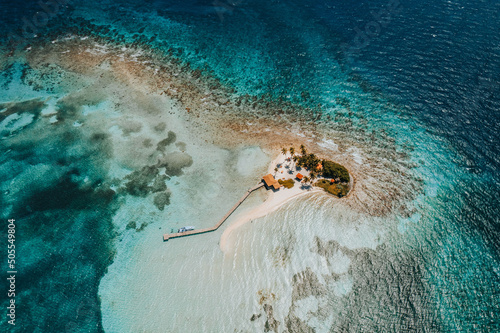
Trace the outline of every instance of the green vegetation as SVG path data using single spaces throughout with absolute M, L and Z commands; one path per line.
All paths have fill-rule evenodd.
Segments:
M 317 174 L 315 172 L 311 171 L 309 177 L 311 181 L 315 181 L 313 180 L 317 179 Z
M 340 198 L 348 194 L 348 186 L 345 184 L 330 184 L 330 181 L 323 179 L 322 179 L 317 182 L 314 185 L 322 188 L 329 193 L 334 195 Z
M 303 154 L 297 158 L 297 165 L 305 168 L 311 171 L 311 175 L 313 179 L 317 176 L 321 176 L 326 178 L 339 179 L 341 183 L 347 183 L 350 181 L 349 172 L 346 168 L 339 164 L 328 160 L 323 160 L 311 153 L 308 154 L 306 148 L 302 145 L 299 147 Z M 322 167 L 320 170 L 318 167 L 320 164 Z
M 307 153 L 306 149 L 304 145 L 301 145 L 300 147 L 301 153 L 302 155 L 306 155 Z
M 317 166 L 321 161 L 317 156 L 311 153 L 309 154 L 306 153 L 298 157 L 297 163 L 299 166 L 304 167 L 308 169 L 315 170 Z
M 289 189 L 293 187 L 295 182 L 294 181 L 293 179 L 282 180 L 280 179 L 278 180 L 279 184 L 280 184 L 286 188 Z
M 323 160 L 322 163 L 323 167 L 322 174 L 324 178 L 340 179 L 341 182 L 347 183 L 350 181 L 350 177 L 348 172 L 346 168 L 339 164 L 331 161 L 325 160 Z
M 315 175 L 311 178 L 313 178 L 317 175 L 327 178 L 340 179 L 340 182 L 347 183 L 351 180 L 347 169 L 341 165 L 337 163 L 327 160 L 322 160 L 314 154 L 310 153 L 298 157 L 297 161 L 297 165 L 304 167 L 311 170 L 311 175 Z M 322 169 L 318 169 L 318 165 L 322 165 Z
M 300 149 L 301 155 L 294 155 L 295 151 L 292 147 L 290 148 L 293 158 L 296 163 L 297 167 L 302 167 L 309 170 L 309 177 L 305 176 L 303 179 L 303 184 L 312 183 L 317 179 L 322 177 L 327 179 L 321 179 L 313 185 L 321 187 L 327 192 L 339 197 L 347 195 L 349 188 L 350 176 L 348 171 L 344 166 L 329 160 L 321 159 L 312 153 L 308 153 L 305 146 L 301 144 Z M 330 183 L 330 179 L 336 180 L 336 183 L 332 184 Z M 282 181 L 278 182 L 283 185 Z

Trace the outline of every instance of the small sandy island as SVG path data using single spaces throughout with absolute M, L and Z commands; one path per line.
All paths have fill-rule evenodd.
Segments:
M 220 241 L 220 247 L 223 252 L 228 251 L 228 240 L 234 230 L 253 220 L 264 216 L 276 210 L 286 203 L 295 198 L 302 195 L 318 192 L 324 192 L 322 188 L 305 185 L 296 181 L 294 188 L 288 189 L 283 186 L 277 191 L 268 190 L 269 196 L 262 204 L 250 211 L 239 215 L 234 222 L 229 225 L 222 234 Z M 281 154 L 271 162 L 268 173 L 274 175 L 276 179 L 296 179 L 298 172 L 304 176 L 309 176 L 309 172 L 305 169 L 297 170 L 294 162 L 289 153 L 285 155 Z M 278 171 L 274 171 L 277 166 Z

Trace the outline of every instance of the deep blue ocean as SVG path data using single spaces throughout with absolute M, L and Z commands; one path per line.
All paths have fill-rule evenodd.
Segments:
M 68 1 L 66 6 L 59 4 L 45 26 L 27 32 L 24 18 L 33 19 L 41 9 L 37 1 L 2 1 L 0 5 L 0 36 L 3 52 L 16 46 L 10 42 L 20 35 L 24 45 L 72 33 L 101 36 L 122 44 L 139 41 L 159 50 L 173 49 L 176 56 L 195 68 L 208 68 L 222 83 L 235 88 L 238 94 L 267 95 L 308 105 L 334 106 L 336 100 L 328 94 L 347 90 L 354 81 L 375 103 L 382 99 L 395 105 L 399 119 L 409 119 L 430 135 L 439 139 L 443 149 L 449 152 L 461 173 L 468 175 L 467 182 L 452 185 L 450 194 L 442 194 L 436 206 L 440 213 L 429 218 L 449 235 L 467 235 L 468 242 L 455 242 L 452 236 L 429 240 L 431 249 L 439 245 L 437 258 L 422 251 L 415 263 L 415 274 L 439 270 L 440 274 L 425 280 L 428 312 L 411 310 L 411 296 L 404 287 L 392 290 L 394 314 L 401 319 L 387 326 L 380 317 L 376 322 L 380 332 L 500 332 L 500 2 L 492 0 L 442 0 L 302 1 L 222 0 Z M 105 167 L 110 148 L 96 141 L 84 141 L 77 135 L 65 135 L 61 132 L 28 140 L 12 141 L 5 135 L 0 142 L 1 217 L 4 222 L 13 215 L 18 221 L 19 273 L 18 277 L 20 325 L 9 329 L 13 332 L 103 332 L 98 285 L 114 257 L 112 220 L 121 200 L 108 188 L 100 186 L 107 176 Z M 369 108 L 369 101 L 353 101 L 352 119 L 362 118 L 393 135 L 402 136 L 379 108 Z M 83 168 L 93 170 L 92 184 L 85 190 L 73 182 Z M 3 88 L 17 75 L 18 66 L 10 66 L 1 72 Z M 47 171 L 27 176 L 24 171 L 39 163 L 46 165 Z M 359 331 L 359 325 L 345 323 L 330 332 Z M 6 281 L 3 277 L 0 286 L 2 309 L 6 304 Z M 431 164 L 428 170 L 452 171 L 448 165 Z M 18 107 L 36 111 L 42 105 L 26 102 Z M 408 273 L 394 268 L 403 285 Z M 408 133 L 407 139 L 417 146 L 419 138 Z M 0 92 L 1 104 L 12 98 Z M 377 313 L 365 310 L 363 319 Z M 172 29 L 175 23 L 190 29 Z M 2 330 L 8 325 L 2 313 Z M 8 234 L 5 223 L 1 235 Z M 353 302 L 353 309 L 364 306 Z

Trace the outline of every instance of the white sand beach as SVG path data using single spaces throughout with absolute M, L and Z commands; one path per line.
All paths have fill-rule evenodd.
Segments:
M 235 221 L 228 226 L 223 233 L 220 240 L 220 248 L 225 254 L 229 248 L 231 241 L 231 235 L 234 230 L 251 221 L 264 216 L 276 210 L 288 202 L 295 199 L 300 196 L 307 194 L 318 192 L 325 192 L 320 188 L 314 187 L 311 185 L 305 185 L 299 182 L 296 178 L 298 172 L 307 177 L 309 173 L 306 169 L 296 170 L 294 162 L 288 152 L 286 155 L 280 153 L 271 163 L 267 172 L 274 175 L 276 179 L 294 179 L 296 182 L 293 188 L 289 189 L 282 186 L 278 191 L 268 190 L 268 198 L 260 205 L 248 212 L 243 213 L 238 216 Z M 274 171 L 277 166 L 279 171 Z

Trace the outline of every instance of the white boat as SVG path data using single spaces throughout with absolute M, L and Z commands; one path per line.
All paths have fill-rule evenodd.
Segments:
M 194 230 L 196 228 L 193 226 L 184 226 L 186 227 L 182 227 L 178 229 L 178 233 L 181 233 Z

